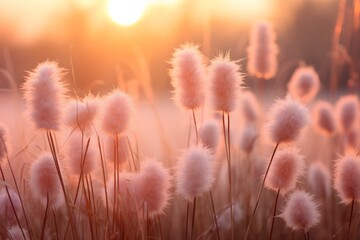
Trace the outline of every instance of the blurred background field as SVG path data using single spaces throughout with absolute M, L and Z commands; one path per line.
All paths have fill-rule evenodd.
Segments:
M 266 19 L 273 23 L 280 49 L 279 60 L 279 71 L 277 75 L 276 85 L 285 93 L 285 84 L 300 61 L 313 65 L 320 75 L 323 91 L 327 91 L 329 85 L 333 38 L 340 2 L 336 0 L 158 0 L 107 1 L 103 0 L 0 0 L 0 68 L 8 71 L 19 86 L 22 83 L 27 70 L 34 68 L 36 64 L 46 59 L 59 61 L 60 66 L 71 70 L 71 58 L 79 91 L 104 93 L 116 86 L 119 81 L 130 87 L 143 80 L 144 76 L 138 74 L 139 65 L 148 70 L 154 90 L 159 94 L 169 94 L 170 84 L 168 73 L 168 62 L 174 49 L 184 42 L 192 42 L 200 44 L 204 55 L 211 59 L 220 52 L 230 51 L 232 59 L 241 59 L 244 72 L 246 68 L 246 48 L 249 43 L 250 27 L 259 20 Z M 360 31 L 353 31 L 359 19 L 353 5 L 360 1 L 344 1 L 346 5 L 344 22 L 340 42 L 347 49 L 351 49 L 352 43 Z M 358 88 L 358 76 L 351 76 L 346 68 L 339 85 Z M 0 87 L 6 87 L 7 84 L 2 73 Z M 250 77 L 246 77 L 247 86 L 251 86 L 253 82 Z M 66 76 L 71 80 L 71 73 Z

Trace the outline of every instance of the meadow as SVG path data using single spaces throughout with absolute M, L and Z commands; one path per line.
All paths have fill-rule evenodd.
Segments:
M 70 70 L 63 68 L 56 59 L 49 59 L 34 65 L 23 77 L 23 82 L 19 88 L 6 70 L 0 69 L 9 85 L 0 94 L 0 239 L 58 239 L 184 239 L 188 240 L 215 239 L 360 239 L 359 203 L 360 199 L 360 104 L 357 92 L 348 86 L 338 86 L 340 58 L 333 57 L 331 79 L 322 79 L 316 68 L 303 62 L 297 64 L 285 83 L 281 83 L 286 92 L 277 91 L 277 78 L 281 68 L 277 59 L 282 50 L 271 22 L 263 20 L 255 23 L 249 33 L 249 43 L 246 50 L 247 60 L 233 59 L 232 48 L 213 56 L 206 55 L 198 42 L 187 42 L 175 47 L 170 59 L 162 59 L 168 63 L 168 81 L 171 86 L 170 97 L 158 97 L 144 68 L 135 69 L 142 78 L 137 84 L 122 82 L 105 94 L 79 92 L 72 62 Z M 354 68 L 352 73 L 356 74 L 356 59 L 351 59 L 351 55 L 346 55 Z M 324 90 L 324 83 L 329 81 L 330 91 Z

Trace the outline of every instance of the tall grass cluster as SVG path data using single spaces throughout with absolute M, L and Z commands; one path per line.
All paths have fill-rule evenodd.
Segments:
M 10 98 L 18 103 L 20 112 L 0 124 L 0 239 L 57 239 L 162 239 L 358 239 L 360 235 L 360 220 L 358 206 L 360 199 L 360 160 L 359 155 L 360 140 L 360 103 L 357 95 L 349 94 L 329 100 L 318 96 L 322 80 L 314 67 L 299 65 L 288 80 L 286 94 L 270 99 L 263 81 L 275 81 L 278 68 L 277 55 L 281 49 L 277 44 L 274 30 L 269 22 L 261 22 L 252 29 L 246 72 L 239 61 L 232 59 L 230 52 L 213 57 L 203 55 L 200 46 L 188 43 L 176 48 L 169 62 L 169 76 L 174 104 L 169 98 L 160 102 L 150 101 L 152 112 L 145 114 L 141 102 L 124 89 L 116 88 L 104 96 L 80 95 L 70 87 L 65 70 L 54 61 L 45 61 L 29 72 L 22 87 L 22 99 Z M 254 90 L 244 84 L 244 75 L 250 75 L 259 87 Z

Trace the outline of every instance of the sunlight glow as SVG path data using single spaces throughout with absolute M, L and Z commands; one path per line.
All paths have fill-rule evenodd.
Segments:
M 149 0 L 109 0 L 108 7 L 108 12 L 111 18 L 117 23 L 124 26 L 128 26 L 136 23 L 142 16 L 149 2 Z

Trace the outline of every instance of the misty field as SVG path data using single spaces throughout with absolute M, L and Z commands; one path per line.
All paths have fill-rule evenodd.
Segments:
M 205 23 L 201 39 L 179 38 L 181 43 L 171 46 L 171 53 L 149 60 L 144 52 L 135 47 L 129 50 L 132 57 L 115 66 L 116 82 L 104 89 L 103 79 L 94 81 L 88 88 L 80 72 L 98 73 L 79 64 L 73 53 L 77 46 L 72 44 L 65 64 L 51 55 L 38 62 L 31 60 L 31 67 L 20 73 L 21 79 L 15 78 L 19 73 L 14 71 L 22 62 L 10 58 L 11 47 L 5 47 L 0 62 L 0 239 L 52 239 L 56 240 L 99 239 L 182 239 L 189 240 L 212 239 L 360 239 L 360 115 L 359 86 L 360 48 L 360 2 L 339 0 L 331 29 L 330 46 L 326 51 L 326 64 L 309 64 L 304 60 L 285 59 L 282 53 L 300 46 L 281 40 L 287 33 L 277 34 L 277 24 L 260 15 L 252 21 L 242 44 L 218 50 L 215 46 L 218 42 L 227 42 L 221 34 L 215 37 L 209 18 Z M 136 1 L 126 4 L 122 1 L 106 1 L 111 19 L 125 29 L 131 29 L 151 7 Z M 317 53 L 319 45 L 307 47 Z M 124 49 L 132 46 L 122 41 Z M 237 52 L 244 54 L 246 58 L 239 58 Z M 154 49 L 162 49 L 158 42 Z M 99 67 L 103 73 L 108 69 Z

